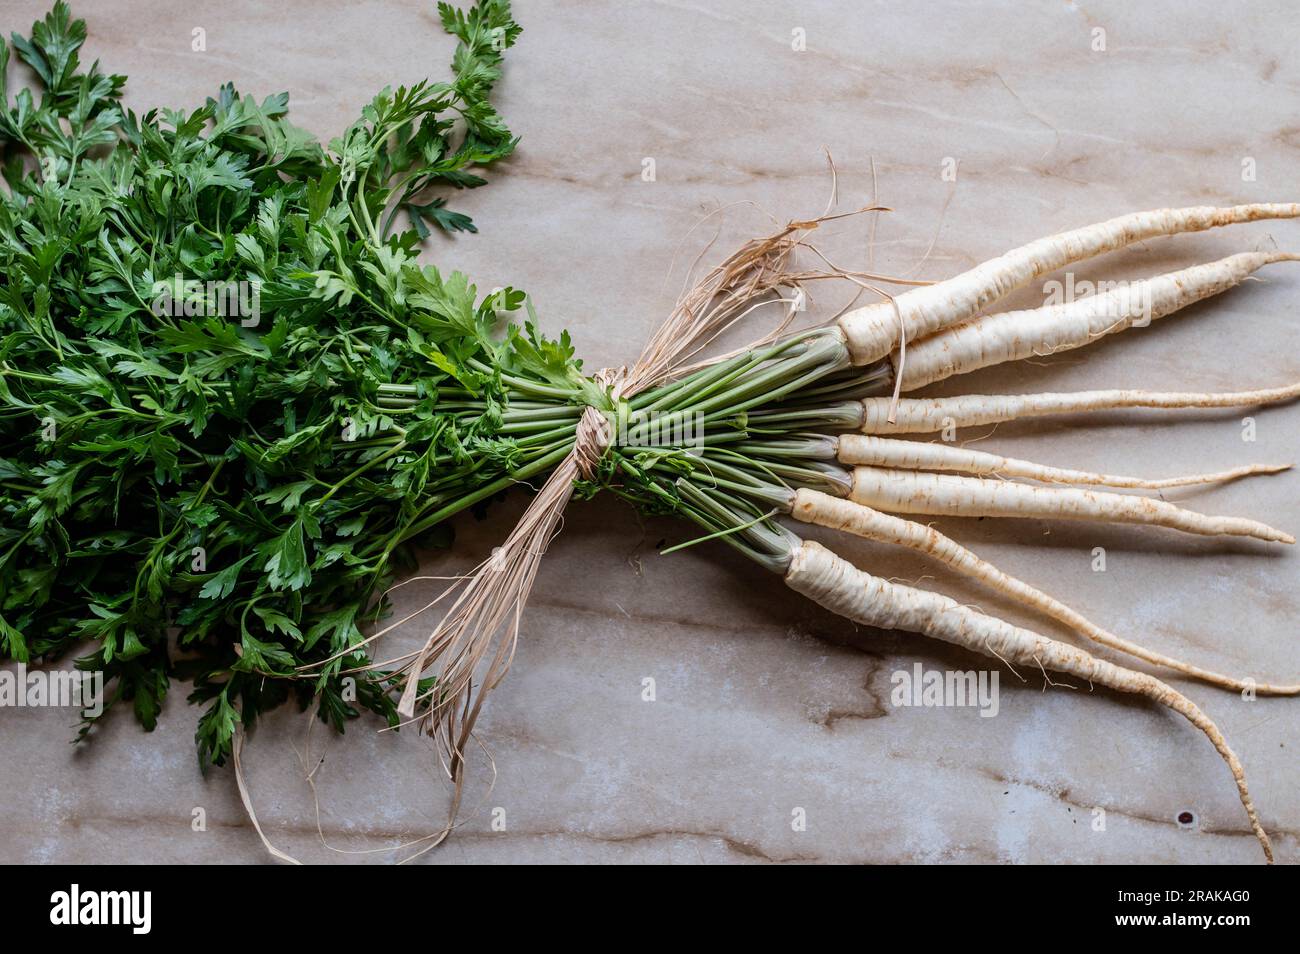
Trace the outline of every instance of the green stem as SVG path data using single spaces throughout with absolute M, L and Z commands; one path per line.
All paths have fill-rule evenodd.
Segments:
M 554 466 L 564 459 L 572 449 L 572 444 L 567 444 L 558 448 L 531 463 L 476 490 L 440 508 L 431 514 L 408 526 L 394 543 L 404 542 L 470 506 Z

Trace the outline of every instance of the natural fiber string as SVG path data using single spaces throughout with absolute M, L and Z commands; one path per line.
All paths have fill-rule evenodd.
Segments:
M 514 656 L 523 609 L 543 556 L 553 538 L 578 478 L 591 478 L 614 435 L 607 408 L 586 407 L 580 419 L 573 450 L 550 475 L 504 543 L 465 580 L 456 600 L 432 631 L 419 653 L 402 668 L 407 680 L 397 709 L 405 719 L 414 719 L 417 705 L 427 705 L 418 720 L 435 738 L 446 755 L 445 768 L 454 788 L 447 826 L 452 826 L 463 797 L 465 757 L 485 697 L 502 680 Z M 758 298 L 783 285 L 798 284 L 791 260 L 804 235 L 821 224 L 819 220 L 791 223 L 767 238 L 747 242 L 687 291 L 629 369 L 604 369 L 593 378 L 606 392 L 611 406 L 680 373 L 686 362 L 719 336 Z M 422 692 L 419 687 L 421 674 L 435 666 L 434 685 Z M 777 330 L 766 338 L 780 336 L 794 319 L 793 308 Z
M 469 574 L 456 579 L 435 603 L 456 591 L 456 598 L 417 652 L 365 667 L 376 672 L 400 663 L 385 675 L 404 675 L 405 683 L 397 710 L 407 723 L 416 722 L 435 739 L 453 789 L 447 824 L 428 844 L 403 860 L 408 861 L 437 845 L 453 827 L 462 802 L 466 754 L 485 698 L 507 673 L 517 644 L 522 613 L 542 558 L 558 530 L 576 480 L 593 478 L 615 434 L 610 412 L 635 395 L 727 356 L 692 364 L 690 360 L 751 311 L 755 303 L 782 286 L 801 290 L 805 282 L 864 274 L 821 269 L 797 271 L 792 258 L 807 234 L 829 219 L 885 210 L 874 206 L 849 213 L 826 214 L 813 220 L 791 222 L 767 238 L 748 241 L 686 291 L 630 368 L 604 369 L 592 377 L 607 396 L 608 407 L 586 406 L 579 420 L 573 450 L 551 473 L 505 541 Z M 746 347 L 753 348 L 781 338 L 793 322 L 797 311 L 792 306 L 778 326 Z M 431 686 L 421 691 L 420 680 L 431 669 L 435 677 Z M 890 277 L 871 275 L 888 283 Z
M 593 479 L 600 462 L 614 435 L 615 423 L 610 421 L 607 413 L 589 404 L 584 410 L 576 428 L 574 448 L 572 454 L 581 476 L 586 480 Z M 627 368 L 611 369 L 605 368 L 592 375 L 592 380 L 607 392 L 612 411 L 622 402 L 627 373 Z
M 300 861 L 274 846 L 265 835 L 254 811 L 249 791 L 244 777 L 241 758 L 245 734 L 242 721 L 236 724 L 231 751 L 233 766 L 240 798 L 258 836 L 271 856 L 292 865 L 302 865 Z

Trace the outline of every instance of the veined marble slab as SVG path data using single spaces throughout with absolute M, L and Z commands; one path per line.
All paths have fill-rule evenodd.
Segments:
M 811 3 L 519 2 L 523 39 L 508 56 L 500 106 L 523 145 L 487 188 L 455 197 L 481 233 L 428 243 L 429 260 L 532 292 L 549 331 L 569 327 L 590 369 L 627 362 L 670 307 L 682 270 L 714 226 L 687 235 L 705 212 L 727 206 L 715 252 L 782 221 L 820 213 L 830 190 L 823 149 L 835 157 L 842 209 L 870 203 L 874 168 L 882 215 L 871 254 L 877 269 L 938 279 L 1036 236 L 1148 207 L 1295 200 L 1300 192 L 1300 23 L 1288 3 Z M 684 523 L 640 518 L 614 499 L 573 504 L 540 574 L 513 669 L 479 723 L 497 778 L 478 760 L 460 829 L 428 862 L 1259 862 L 1228 772 L 1207 742 L 1176 715 L 1109 692 L 1059 687 L 915 636 L 862 630 L 817 609 L 720 543 L 659 557 L 655 545 L 693 534 Z M 338 133 L 379 87 L 444 75 L 451 48 L 430 2 L 262 4 L 254 1 L 81 3 L 91 36 L 82 57 L 129 75 L 128 104 L 195 106 L 227 80 L 260 96 L 288 88 L 295 122 L 325 137 Z M 8 862 L 259 862 L 267 859 L 243 812 L 229 769 L 199 776 L 192 738 L 197 713 L 175 685 L 157 732 L 147 736 L 123 712 L 89 746 L 75 747 L 67 711 L 24 709 L 0 712 L 0 860 Z M 1221 671 L 1296 681 L 1298 554 L 1261 545 L 1042 521 L 944 520 L 938 523 L 1008 571 L 1040 584 L 1115 632 Z M 1300 379 L 1295 329 L 1300 273 L 1281 264 L 1221 298 L 1094 348 L 950 381 L 927 394 L 1116 387 L 1240 389 Z M 1300 406 L 1245 412 L 1116 414 L 978 429 L 978 448 L 1079 468 L 1159 476 L 1297 457 Z M 352 852 L 396 846 L 440 827 L 448 794 L 426 740 L 360 720 L 342 738 L 313 730 L 322 827 L 329 847 Z M 1217 720 L 1243 761 L 1280 861 L 1300 861 L 1300 701 L 1241 698 L 1171 678 Z M 304 717 L 287 710 L 264 721 L 244 757 L 259 817 L 274 844 L 307 861 L 386 861 L 395 853 L 339 854 L 323 846 L 302 768 Z M 1300 249 L 1300 224 L 1271 222 L 1151 243 L 1074 268 L 1079 279 L 1135 277 L 1271 244 Z M 1000 669 L 999 712 L 892 705 L 893 675 L 924 669 Z M 1300 527 L 1299 478 L 1291 474 L 1169 496 L 1206 511 L 1254 516 L 1293 531 Z M 942 587 L 959 599 L 1025 621 L 1010 606 L 912 557 L 871 545 L 839 545 L 876 574 Z M 421 570 L 432 575 L 471 566 L 505 535 L 525 502 L 520 493 L 481 522 L 460 518 L 456 556 L 431 555 Z M 868 262 L 866 218 L 826 225 L 818 244 L 841 262 Z M 25 30 L 47 3 L 8 0 L 3 28 Z M 813 301 L 827 315 L 845 300 L 828 292 Z M 1106 548 L 1106 572 L 1093 571 L 1095 547 Z

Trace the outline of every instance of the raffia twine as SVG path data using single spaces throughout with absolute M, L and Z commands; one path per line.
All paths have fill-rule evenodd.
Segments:
M 608 409 L 588 405 L 579 419 L 572 452 L 553 470 L 505 541 L 470 573 L 456 578 L 435 602 L 364 640 L 367 644 L 455 593 L 455 598 L 419 650 L 365 667 L 406 676 L 398 707 L 404 725 L 415 723 L 434 739 L 442 766 L 454 788 L 445 826 L 403 847 L 418 846 L 402 860 L 411 861 L 440 844 L 454 829 L 464 793 L 466 756 L 484 700 L 508 672 L 517 645 L 523 610 L 545 552 L 556 535 L 577 479 L 593 477 L 615 433 Z M 630 367 L 606 368 L 593 375 L 613 407 L 639 393 L 731 356 L 735 352 L 692 363 L 703 349 L 760 305 L 781 301 L 789 305 L 780 324 L 739 351 L 763 347 L 784 336 L 796 316 L 798 299 L 772 298 L 770 293 L 783 287 L 801 292 L 806 282 L 837 277 L 875 291 L 874 281 L 896 281 L 887 276 L 838 269 L 804 239 L 823 222 L 851 215 L 890 211 L 880 205 L 834 215 L 828 212 L 815 219 L 791 222 L 765 238 L 749 240 L 688 289 Z M 238 756 L 234 760 L 242 800 L 267 850 L 279 860 L 297 864 L 296 859 L 271 845 L 256 820 Z M 801 247 L 811 249 L 826 266 L 802 271 L 794 267 L 794 252 Z M 355 646 L 304 670 L 304 675 L 357 650 Z M 431 688 L 422 692 L 418 683 L 428 673 L 435 675 Z

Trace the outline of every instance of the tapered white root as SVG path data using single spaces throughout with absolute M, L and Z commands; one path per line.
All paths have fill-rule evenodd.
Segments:
M 883 513 L 863 505 L 805 488 L 795 492 L 791 515 L 800 521 L 846 532 L 881 543 L 903 546 L 925 554 L 966 577 L 977 580 L 994 591 L 1061 623 L 1088 639 L 1156 665 L 1168 668 L 1217 686 L 1237 691 L 1252 691 L 1264 695 L 1300 695 L 1300 685 L 1277 685 L 1229 677 L 1147 649 L 1097 626 L 1081 614 L 1031 585 L 998 569 L 955 541 L 929 526 Z
M 1155 210 L 1124 215 L 1111 220 L 1034 241 L 981 264 L 951 279 L 905 292 L 891 301 L 876 303 L 851 311 L 839 320 L 855 366 L 871 363 L 889 355 L 898 345 L 903 334 L 910 343 L 973 317 L 991 302 L 1060 267 L 1151 238 L 1264 219 L 1300 217 L 1300 204 L 1287 203 Z
M 1239 797 L 1268 862 L 1273 860 L 1271 844 L 1254 808 L 1242 766 L 1215 724 L 1193 702 L 1151 675 L 1121 668 L 1079 649 L 971 610 L 944 596 L 890 582 L 863 572 L 817 543 L 805 540 L 795 549 L 785 580 L 788 586 L 835 613 L 869 626 L 916 632 L 999 659 L 1010 665 L 1032 666 L 1064 673 L 1119 691 L 1138 694 L 1180 713 L 1207 736 L 1228 766 L 1236 784 Z
M 1108 486 L 1120 488 L 1156 490 L 1229 481 L 1252 475 L 1277 473 L 1289 469 L 1292 465 L 1247 465 L 1221 472 L 1156 479 L 1147 479 L 1060 468 L 944 444 L 850 434 L 837 437 L 837 458 L 841 463 L 918 470 L 952 471 L 980 476 L 993 475 L 1024 478 L 1050 483 Z
M 1236 286 L 1264 265 L 1300 259 L 1295 253 L 1251 252 L 1129 283 L 1107 292 L 1069 302 L 1032 309 L 988 315 L 909 344 L 903 365 L 901 391 L 909 391 L 950 376 L 1033 356 L 1045 356 L 1090 344 L 1102 337 L 1173 314 L 1191 304 Z
M 1163 409 L 1244 407 L 1279 403 L 1300 397 L 1300 382 L 1282 387 L 1235 392 L 1162 392 L 1126 389 L 1018 395 L 969 395 L 949 398 L 903 399 L 898 402 L 896 418 L 893 424 L 888 420 L 891 402 L 889 397 L 863 399 L 862 432 L 870 434 L 910 434 L 935 432 L 949 428 L 981 425 L 1047 415 L 1130 408 L 1156 408 Z
M 1202 535 L 1246 536 L 1273 542 L 1294 543 L 1294 536 L 1261 523 L 1243 518 L 1205 515 L 1153 498 L 1059 487 L 1041 487 L 995 479 L 924 473 L 889 468 L 857 467 L 854 472 L 850 499 L 885 512 L 976 517 L 980 516 L 1066 519 L 1156 525 Z

